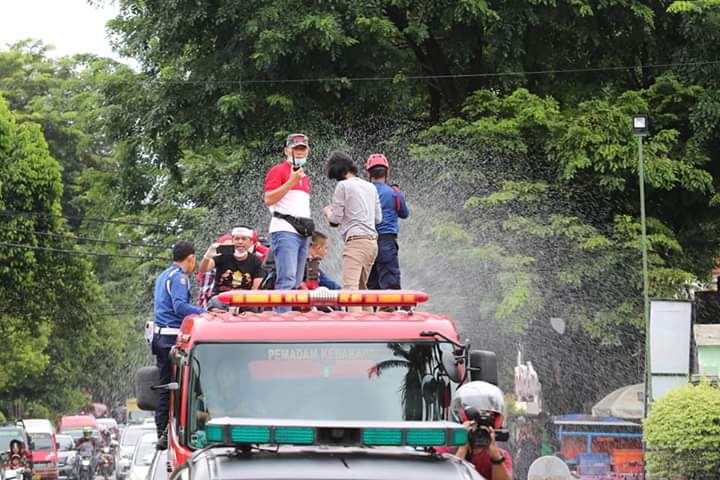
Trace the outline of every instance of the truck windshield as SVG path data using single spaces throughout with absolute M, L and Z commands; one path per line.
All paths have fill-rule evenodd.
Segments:
M 53 449 L 51 435 L 47 433 L 34 433 L 30 436 L 34 444 L 35 450 L 44 451 L 49 451 Z
M 271 344 L 231 343 L 199 344 L 193 349 L 191 362 L 189 431 L 194 439 L 203 435 L 192 435 L 203 430 L 208 420 L 221 417 L 271 418 L 282 419 L 373 421 L 434 420 L 440 419 L 439 403 L 442 393 L 422 395 L 423 377 L 436 373 L 440 363 L 439 354 L 452 355 L 452 344 L 429 342 L 410 343 L 287 343 Z

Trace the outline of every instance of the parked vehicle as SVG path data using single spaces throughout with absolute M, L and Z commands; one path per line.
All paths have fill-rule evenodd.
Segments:
M 132 461 L 128 476 L 128 480 L 145 480 L 148 475 L 156 448 L 157 437 L 156 433 L 154 431 L 144 433 L 142 437 L 136 446 L 133 454 Z
M 553 423 L 557 431 L 557 437 L 560 443 L 560 454 L 570 468 L 580 479 L 626 479 L 641 480 L 643 476 L 642 433 L 642 424 L 612 417 L 596 417 L 588 415 L 576 414 L 553 417 Z
M 58 466 L 59 480 L 70 480 L 74 479 L 73 470 L 73 464 L 76 453 L 74 447 L 75 442 L 72 436 L 64 434 L 56 434 L 56 442 L 58 449 L 58 458 L 57 462 Z

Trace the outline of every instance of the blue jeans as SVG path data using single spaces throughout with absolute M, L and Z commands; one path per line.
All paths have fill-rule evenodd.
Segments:
M 309 239 L 298 234 L 290 232 L 275 232 L 271 234 L 271 245 L 275 260 L 275 266 L 277 274 L 275 285 L 275 290 L 290 290 L 295 289 L 299 286 L 303 279 L 308 253 Z M 290 311 L 291 307 L 276 307 L 275 312 L 282 313 Z

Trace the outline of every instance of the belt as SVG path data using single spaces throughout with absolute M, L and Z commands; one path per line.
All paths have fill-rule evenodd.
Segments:
M 368 240 L 376 240 L 377 238 L 376 236 L 370 235 L 352 235 L 354 236 L 350 236 L 345 239 L 345 242 L 349 242 L 355 240 L 363 239 Z
M 154 333 L 156 334 L 163 335 L 176 335 L 176 336 L 181 332 L 180 328 L 166 327 L 160 327 L 156 326 L 154 329 Z
M 378 236 L 378 240 L 386 240 L 390 239 L 394 240 L 397 239 L 397 234 L 379 234 Z

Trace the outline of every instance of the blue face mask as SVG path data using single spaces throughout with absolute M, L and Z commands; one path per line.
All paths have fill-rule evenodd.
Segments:
M 303 158 L 300 158 L 296 157 L 293 159 L 292 155 L 286 158 L 293 166 L 300 167 L 304 167 L 307 161 L 307 157 Z

